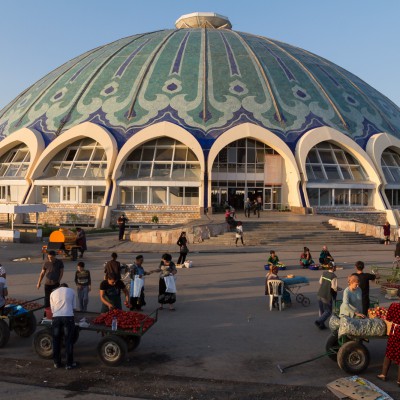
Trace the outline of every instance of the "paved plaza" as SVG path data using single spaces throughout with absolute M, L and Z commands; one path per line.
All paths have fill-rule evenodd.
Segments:
M 280 275 L 292 274 L 309 278 L 311 284 L 300 291 L 311 299 L 311 306 L 304 307 L 293 300 L 293 307 L 281 311 L 269 311 L 264 293 L 264 264 L 270 249 L 266 247 L 217 247 L 205 244 L 191 244 L 188 259 L 193 260 L 193 268 L 178 270 L 176 312 L 160 311 L 157 324 L 144 336 L 140 345 L 118 369 L 119 373 L 133 375 L 147 374 L 197 379 L 212 382 L 219 380 L 234 383 L 250 382 L 255 385 L 283 385 L 282 387 L 303 387 L 318 398 L 334 398 L 324 387 L 329 382 L 347 375 L 327 357 L 288 370 L 282 375 L 276 365 L 286 366 L 324 353 L 329 332 L 316 329 L 314 322 L 318 312 L 316 293 L 321 272 L 299 269 L 298 260 L 302 248 L 285 248 L 284 244 L 277 250 L 279 258 L 288 266 L 287 271 L 281 271 Z M 162 253 L 169 250 L 177 260 L 177 245 L 143 244 L 118 241 L 117 233 L 104 236 L 88 237 L 88 251 L 83 258 L 92 275 L 92 291 L 90 295 L 89 310 L 100 311 L 98 286 L 103 277 L 103 264 L 114 250 L 118 253 L 120 261 L 128 263 L 139 253 L 143 253 L 145 270 L 153 270 L 158 264 Z M 10 297 L 31 299 L 43 295 L 42 287 L 38 292 L 36 285 L 42 262 L 41 244 L 14 244 L 2 243 L 1 248 L 1 263 L 6 267 Z M 392 265 L 394 245 L 368 244 L 335 247 L 335 243 L 327 243 L 340 268 L 337 272 L 340 287 L 346 287 L 347 276 L 354 271 L 354 261 L 364 260 L 368 270 L 371 265 Z M 11 333 L 10 342 L 0 353 L 0 359 L 18 369 L 19 374 L 26 368 L 30 384 L 47 385 L 42 381 L 32 382 L 32 365 L 43 377 L 52 368 L 52 361 L 40 360 L 32 348 L 30 339 L 22 339 Z M 114 370 L 100 366 L 95 347 L 100 337 L 93 332 L 82 332 L 75 349 L 76 359 L 82 363 L 79 373 L 82 378 L 102 370 L 112 375 Z M 396 398 L 395 369 L 390 370 L 389 382 L 379 382 L 375 377 L 380 370 L 386 344 L 386 340 L 372 340 L 367 346 L 371 354 L 370 366 L 363 375 Z M 146 277 L 146 313 L 157 309 L 158 274 Z M 76 263 L 65 258 L 64 281 L 75 287 L 73 280 Z M 390 304 L 374 283 L 370 293 L 379 299 L 381 305 L 386 306 Z M 68 379 L 64 370 L 58 378 L 59 386 L 52 380 L 51 387 L 62 387 L 63 379 Z M 318 257 L 320 248 L 315 248 L 312 243 L 304 243 L 310 247 L 314 258 Z M 11 261 L 17 258 L 26 258 L 26 261 Z M 97 391 L 87 386 L 88 391 Z M 114 392 L 120 395 L 133 394 Z

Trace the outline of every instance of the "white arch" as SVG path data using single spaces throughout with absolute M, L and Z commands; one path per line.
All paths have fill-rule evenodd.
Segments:
M 25 181 L 30 182 L 30 178 L 33 171 L 36 166 L 37 161 L 43 152 L 45 147 L 45 144 L 42 136 L 39 132 L 32 131 L 26 128 L 22 128 L 8 136 L 0 142 L 0 157 L 4 154 L 21 143 L 25 144 L 29 150 L 30 156 L 30 160 L 28 169 L 25 177 Z
M 169 122 L 161 122 L 145 128 L 133 135 L 123 146 L 120 150 L 115 162 L 114 170 L 112 175 L 112 179 L 114 184 L 114 188 L 110 203 L 114 208 L 117 204 L 117 192 L 116 181 L 121 175 L 121 167 L 131 152 L 136 148 L 148 141 L 161 137 L 169 137 L 182 143 L 192 150 L 200 163 L 200 167 L 201 171 L 200 178 L 201 183 L 199 196 L 202 201 L 203 197 L 204 197 L 202 193 L 205 165 L 203 150 L 199 142 L 195 139 L 193 135 L 181 127 Z
M 222 149 L 232 142 L 245 138 L 251 138 L 268 145 L 279 153 L 284 160 L 286 173 L 286 182 L 288 194 L 287 200 L 290 205 L 301 207 L 302 205 L 299 189 L 300 175 L 297 167 L 295 158 L 292 152 L 285 142 L 272 132 L 259 126 L 249 123 L 244 123 L 228 130 L 218 137 L 210 150 L 208 158 L 208 176 L 211 177 L 212 167 L 217 156 Z M 208 201 L 211 205 L 211 179 L 209 179 Z
M 381 180 L 372 160 L 368 154 L 352 139 L 348 136 L 330 127 L 319 127 L 309 131 L 301 137 L 297 144 L 295 153 L 298 167 L 303 176 L 303 189 L 306 196 L 306 185 L 308 180 L 306 172 L 306 158 L 310 150 L 319 143 L 326 141 L 329 141 L 344 149 L 356 158 L 364 169 L 369 177 L 370 181 L 375 184 L 375 189 L 373 199 L 374 207 L 379 210 L 385 210 L 386 208 L 384 203 L 379 193 L 379 189 L 381 184 Z M 308 204 L 308 197 L 306 200 Z
M 382 181 L 386 186 L 387 182 L 385 176 L 383 172 L 381 163 L 382 155 L 385 150 L 390 147 L 396 147 L 400 152 L 400 139 L 397 138 L 387 133 L 379 133 L 372 136 L 369 140 L 367 144 L 366 151 L 373 161 L 375 166 L 379 173 Z

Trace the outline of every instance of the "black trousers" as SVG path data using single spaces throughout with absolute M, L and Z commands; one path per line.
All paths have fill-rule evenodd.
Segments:
M 125 225 L 120 225 L 119 228 L 119 240 L 123 240 L 124 237 Z
M 70 366 L 73 364 L 73 340 L 75 325 L 74 317 L 73 316 L 69 317 L 53 317 L 52 322 L 53 348 L 53 357 L 54 363 L 59 364 L 61 363 L 61 349 L 62 339 L 64 338 L 66 358 L 66 364 Z

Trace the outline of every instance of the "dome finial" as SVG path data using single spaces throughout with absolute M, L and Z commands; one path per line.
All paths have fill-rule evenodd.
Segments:
M 194 12 L 196 13 L 187 14 L 180 17 L 175 23 L 176 29 L 199 28 L 224 29 L 231 29 L 232 27 L 228 17 L 223 16 L 219 14 L 210 12 Z

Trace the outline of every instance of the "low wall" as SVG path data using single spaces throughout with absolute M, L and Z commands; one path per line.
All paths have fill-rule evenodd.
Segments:
M 382 239 L 384 238 L 383 231 L 383 227 L 360 222 L 338 219 L 329 219 L 329 223 L 337 228 L 342 231 L 353 232 Z M 391 226 L 391 230 L 390 241 L 396 241 L 398 236 L 397 229 L 396 227 Z
M 129 239 L 134 242 L 147 243 L 176 244 L 177 241 L 183 229 L 186 233 L 189 242 L 188 246 L 190 250 L 190 243 L 199 243 L 209 238 L 226 232 L 227 228 L 226 223 L 217 223 L 215 224 L 203 224 L 185 228 L 185 227 L 177 229 L 159 229 L 156 224 L 153 229 L 147 229 L 149 228 L 134 230 L 130 231 L 128 235 Z

